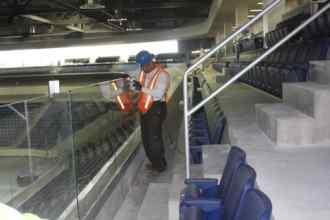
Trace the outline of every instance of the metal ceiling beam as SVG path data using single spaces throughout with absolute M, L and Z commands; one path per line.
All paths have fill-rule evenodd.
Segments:
M 26 9 L 20 13 L 29 14 L 39 14 L 56 13 L 63 13 L 68 12 L 68 10 L 62 9 L 43 8 L 42 8 L 35 8 L 31 9 Z M 12 14 L 12 12 L 7 9 L 9 8 L 0 8 L 0 17 L 4 17 L 11 16 Z
M 81 33 L 86 32 L 82 29 L 71 25 L 65 25 L 57 24 L 57 23 L 50 20 L 46 18 L 40 16 L 34 15 L 20 15 L 21 17 L 26 18 L 31 20 L 36 21 L 47 24 L 61 26 L 66 28 L 67 29 L 78 32 L 83 32 Z
M 125 31 L 125 29 L 115 24 L 107 22 L 99 21 L 94 17 L 90 15 L 91 14 L 85 12 L 78 7 L 69 3 L 65 2 L 61 0 L 51 0 L 50 3 L 59 5 L 63 7 L 65 7 L 71 10 L 87 17 L 91 18 L 95 20 L 103 26 L 113 31 L 113 30 L 120 31 Z M 98 11 L 110 17 L 110 18 L 113 17 L 112 15 L 108 13 L 103 10 L 96 10 Z

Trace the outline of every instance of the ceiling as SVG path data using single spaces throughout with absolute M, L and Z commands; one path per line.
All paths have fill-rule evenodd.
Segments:
M 208 17 L 210 6 L 213 0 L 172 0 L 168 1 L 158 0 L 0 0 L 0 37 L 42 35 L 63 35 L 75 33 L 115 33 L 120 33 L 143 32 L 177 28 L 202 22 Z
M 186 39 L 206 37 L 213 37 L 219 32 L 223 32 L 223 22 L 235 23 L 235 8 L 240 4 L 248 4 L 248 8 L 254 9 L 260 0 L 172 0 L 168 1 L 160 0 L 0 0 L 0 50 L 60 47 L 102 44 L 114 44 L 178 39 Z

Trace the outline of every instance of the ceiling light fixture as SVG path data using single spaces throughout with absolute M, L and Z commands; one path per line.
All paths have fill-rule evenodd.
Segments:
M 257 5 L 264 5 L 264 3 L 262 2 L 258 2 Z
M 127 28 L 126 31 L 141 31 L 144 29 L 140 28 Z
M 250 19 L 255 17 L 255 15 L 248 15 L 247 17 Z
M 261 12 L 263 10 L 261 9 L 250 9 L 249 11 L 254 13 L 255 12 Z

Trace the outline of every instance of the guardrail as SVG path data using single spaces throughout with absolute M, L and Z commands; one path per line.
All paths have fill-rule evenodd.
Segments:
M 272 10 L 275 6 L 281 2 L 281 0 L 276 0 L 270 4 L 261 12 L 258 15 L 225 38 L 222 42 L 217 45 L 204 56 L 202 57 L 188 69 L 184 74 L 183 88 L 184 90 L 184 114 L 185 144 L 186 166 L 186 178 L 190 178 L 190 160 L 189 137 L 189 131 L 188 122 L 191 115 L 197 111 L 213 98 L 216 96 L 234 82 L 256 65 L 277 49 L 289 40 L 309 24 L 321 15 L 330 8 L 330 2 L 326 5 L 301 24 L 285 37 L 277 43 L 270 48 L 254 61 L 247 66 L 237 74 L 219 88 L 206 98 L 194 107 L 192 109 L 188 109 L 188 77 L 190 73 L 203 63 L 216 52 L 224 46 L 229 42 L 236 36 L 250 26 L 256 21 Z

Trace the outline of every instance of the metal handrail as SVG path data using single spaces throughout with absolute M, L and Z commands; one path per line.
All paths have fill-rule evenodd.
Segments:
M 251 63 L 247 66 L 218 89 L 190 110 L 188 110 L 187 93 L 187 84 L 188 76 L 197 66 L 201 64 L 232 39 L 250 25 L 251 25 L 251 21 L 255 22 L 257 19 L 252 20 L 243 26 L 232 34 L 203 57 L 199 60 L 186 71 L 184 75 L 184 83 L 183 87 L 184 91 L 184 112 L 185 134 L 186 172 L 186 178 L 190 178 L 190 162 L 189 139 L 189 133 L 188 122 L 189 116 L 196 112 L 202 107 L 209 101 L 234 82 L 243 75 L 273 52 L 289 40 L 309 24 L 330 8 L 330 2 L 325 6 L 296 28 L 285 37 L 278 42 L 259 57 L 255 61 Z M 275 1 L 271 4 L 263 11 L 257 16 L 254 18 L 259 18 L 265 14 L 278 4 L 281 1 Z

